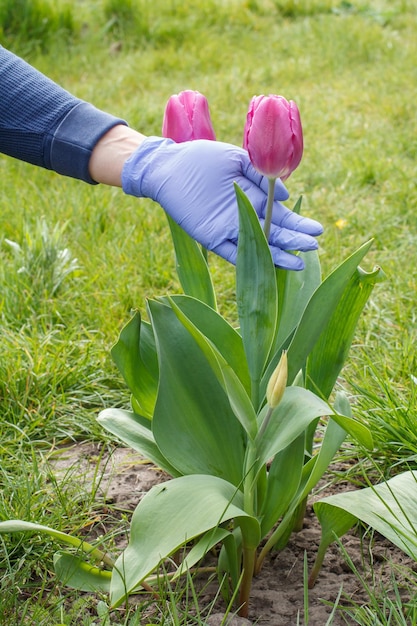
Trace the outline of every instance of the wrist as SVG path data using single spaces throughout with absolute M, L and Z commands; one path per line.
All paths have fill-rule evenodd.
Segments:
M 127 126 L 121 124 L 113 127 L 97 142 L 92 152 L 89 163 L 89 172 L 92 179 L 98 183 L 121 187 L 122 185 L 121 176 L 124 165 L 126 161 L 137 149 L 146 137 L 133 129 Z

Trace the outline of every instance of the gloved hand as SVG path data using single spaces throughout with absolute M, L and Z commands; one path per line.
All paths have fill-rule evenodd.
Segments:
M 237 203 L 233 183 L 237 183 L 247 195 L 254 207 L 262 224 L 266 206 L 268 181 L 254 169 L 245 150 L 229 144 L 207 140 L 179 143 L 157 137 L 148 137 L 124 164 L 122 175 L 122 186 L 125 193 L 139 197 L 148 197 L 159 203 L 168 214 L 191 236 L 206 248 L 216 253 L 232 263 L 236 262 L 239 223 Z M 306 251 L 316 249 L 318 245 L 314 237 L 322 233 L 322 226 L 317 222 L 294 213 L 279 202 L 288 199 L 288 192 L 281 182 L 277 181 L 269 242 L 274 262 L 279 267 L 298 270 L 303 269 L 303 261 L 297 256 L 288 253 L 284 250 L 295 250 Z

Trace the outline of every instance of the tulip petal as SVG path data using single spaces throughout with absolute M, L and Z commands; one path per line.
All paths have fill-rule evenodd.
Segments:
M 259 173 L 253 166 L 250 162 L 245 172 L 245 175 L 250 181 L 256 185 L 266 194 L 268 194 L 268 178 Z M 275 185 L 274 196 L 274 200 L 283 202 L 289 199 L 289 193 L 285 186 L 280 179 L 276 179 Z
M 185 90 L 179 94 L 171 96 L 167 104 L 165 111 L 162 130 L 163 136 L 172 139 L 178 143 L 200 139 L 216 140 L 213 127 L 211 121 L 207 99 L 200 92 L 189 90 Z
M 271 95 L 269 96 L 259 96 L 252 98 L 248 112 L 244 132 L 244 146 L 247 150 L 253 166 L 262 174 L 269 178 L 281 178 L 285 180 L 298 165 L 301 159 L 303 150 L 303 142 L 301 122 L 298 107 L 293 101 L 289 102 L 281 96 Z
M 192 138 L 192 128 L 191 123 L 184 106 L 179 96 L 173 95 L 168 101 L 165 111 L 163 123 L 162 133 L 164 137 L 172 139 L 178 143 L 191 140 Z

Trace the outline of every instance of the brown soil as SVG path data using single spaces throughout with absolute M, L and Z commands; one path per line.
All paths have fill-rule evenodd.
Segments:
M 310 569 L 314 560 L 320 537 L 320 528 L 310 504 L 307 510 L 303 530 L 293 534 L 285 550 L 273 554 L 266 560 L 260 574 L 254 579 L 249 616 L 250 622 L 240 620 L 228 622 L 229 626 L 252 623 L 261 626 L 295 626 L 299 623 L 304 624 L 304 556 L 306 552 Z M 105 507 L 114 506 L 125 511 L 133 511 L 142 497 L 154 485 L 170 478 L 137 454 L 125 448 L 117 448 L 110 455 L 106 454 L 101 457 L 99 474 L 95 473 L 99 451 L 94 444 L 80 444 L 63 451 L 52 461 L 58 476 L 70 471 L 74 477 L 74 465 L 88 488 L 93 476 L 100 482 L 98 496 Z M 329 549 L 315 587 L 309 591 L 308 626 L 325 626 L 341 587 L 343 591 L 341 604 L 347 605 L 349 598 L 360 604 L 367 601 L 366 593 L 347 564 L 338 545 L 334 543 Z M 384 581 L 388 586 L 392 575 L 392 565 L 403 565 L 415 570 L 415 565 L 406 555 L 380 536 L 373 536 L 371 547 L 367 536 L 363 536 L 355 529 L 343 537 L 343 545 L 356 567 L 361 571 L 373 572 L 376 586 Z M 339 482 L 335 485 L 328 485 L 316 498 L 344 489 L 353 489 L 349 484 Z M 331 624 L 335 626 L 355 623 L 338 611 Z M 201 599 L 203 605 L 210 602 L 215 592 L 215 585 L 208 587 Z M 123 549 L 126 539 L 118 539 L 117 549 Z M 222 623 L 218 616 L 211 621 L 212 626 Z M 225 608 L 219 605 L 218 612 Z M 102 524 L 99 532 L 103 534 Z M 300 621 L 296 621 L 299 613 Z

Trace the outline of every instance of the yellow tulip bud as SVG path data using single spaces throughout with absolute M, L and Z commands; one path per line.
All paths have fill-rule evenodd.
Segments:
M 283 351 L 279 362 L 271 376 L 267 386 L 266 394 L 267 402 L 271 408 L 275 408 L 280 402 L 283 396 L 286 386 L 288 373 L 287 352 Z

